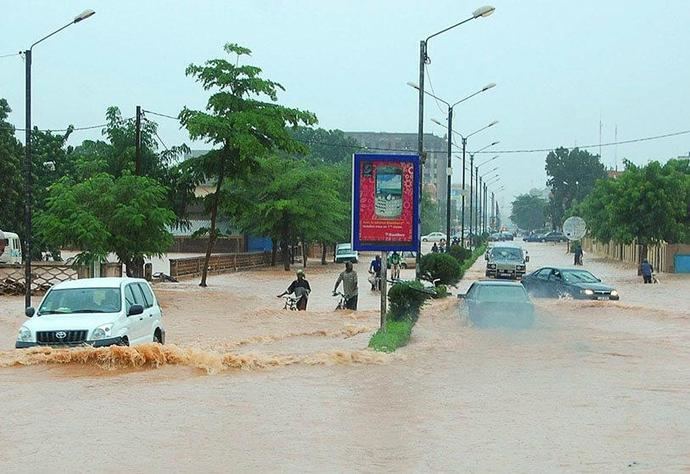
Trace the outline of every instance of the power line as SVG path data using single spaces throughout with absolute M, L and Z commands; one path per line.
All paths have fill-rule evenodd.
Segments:
M 179 121 L 179 119 L 180 118 L 169 115 L 151 111 L 149 110 L 143 109 L 143 112 L 152 114 L 153 115 L 159 116 Z
M 433 96 L 437 96 L 433 87 L 429 70 L 428 71 L 428 66 L 426 63 L 424 66 L 427 78 L 428 78 L 429 85 L 432 92 Z M 442 114 L 446 113 L 443 109 L 440 104 L 440 102 L 436 97 L 432 97 L 434 100 L 439 110 Z

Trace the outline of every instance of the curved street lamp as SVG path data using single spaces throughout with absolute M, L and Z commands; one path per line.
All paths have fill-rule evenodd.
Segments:
M 475 19 L 487 17 L 494 13 L 495 7 L 486 5 L 476 9 L 473 13 L 471 17 L 435 33 L 420 41 L 419 61 L 418 102 L 418 153 L 421 161 L 423 156 L 424 148 L 424 141 L 423 137 L 424 131 L 424 71 L 424 67 L 430 60 L 427 51 L 427 46 L 430 39 L 470 21 Z M 420 173 L 421 177 L 418 191 L 419 195 L 419 201 L 421 204 L 423 174 L 420 168 Z M 417 251 L 416 278 L 419 278 L 420 252 Z M 418 232 L 421 232 L 421 225 L 419 225 Z
M 446 187 L 446 234 L 450 240 L 451 232 L 450 226 L 451 216 L 451 189 L 452 167 L 452 132 L 453 110 L 455 106 L 475 96 L 496 87 L 496 83 L 489 83 L 481 89 L 452 104 L 437 96 L 426 91 L 424 93 L 447 105 L 448 110 L 447 115 L 447 168 L 446 172 L 447 176 Z M 409 86 L 419 89 L 418 85 L 408 81 Z M 450 252 L 450 246 L 446 244 L 446 252 Z M 497 122 L 495 121 L 490 124 L 486 127 L 495 125 Z M 433 119 L 431 120 L 437 123 L 441 123 Z M 463 173 L 464 176 L 464 168 Z
M 69 23 L 47 35 L 32 44 L 29 49 L 24 51 L 25 61 L 26 90 L 25 103 L 25 132 L 26 134 L 24 171 L 25 175 L 25 194 L 24 217 L 25 228 L 24 243 L 25 279 L 25 304 L 27 308 L 31 306 L 31 293 L 32 277 L 31 270 L 32 224 L 32 157 L 31 134 L 32 125 L 31 116 L 31 77 L 32 55 L 33 47 L 50 37 L 70 26 L 80 22 L 94 15 L 95 11 L 87 9 L 82 12 L 78 15 Z

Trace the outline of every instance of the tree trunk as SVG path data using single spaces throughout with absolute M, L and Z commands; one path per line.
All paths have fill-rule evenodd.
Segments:
M 303 268 L 307 268 L 307 261 L 308 257 L 307 252 L 307 244 L 304 237 L 303 236 L 301 245 L 302 251 L 302 260 Z
M 645 244 L 640 244 L 639 246 L 640 252 L 639 250 L 638 265 L 638 275 L 639 277 L 642 273 L 641 266 L 643 260 L 648 258 L 647 257 L 648 250 L 648 246 L 645 242 Z
M 209 233 L 209 239 L 205 257 L 201 280 L 199 286 L 206 287 L 208 283 L 206 283 L 210 258 L 216 239 L 216 221 L 220 197 L 220 192 L 224 178 L 225 158 L 226 149 L 224 149 L 221 155 L 221 160 L 219 168 L 219 174 L 214 197 L 213 198 L 213 204 L 211 210 L 211 225 Z
M 323 241 L 321 242 L 322 248 L 321 263 L 322 265 L 326 265 L 327 264 L 326 260 L 327 252 L 327 245 L 325 241 Z
M 276 266 L 277 257 L 278 243 L 276 239 L 272 238 L 271 264 L 272 268 Z
M 287 219 L 283 219 L 281 241 L 282 255 L 285 272 L 290 270 L 290 258 L 289 251 L 290 247 L 289 238 L 289 225 Z

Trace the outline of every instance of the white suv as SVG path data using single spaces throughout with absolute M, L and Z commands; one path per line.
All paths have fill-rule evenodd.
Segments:
M 143 279 L 122 277 L 124 278 L 96 278 L 73 280 L 58 284 L 49 289 L 37 310 L 32 307 L 26 309 L 26 315 L 30 318 L 19 330 L 15 348 L 23 348 L 37 346 L 79 346 L 87 344 L 98 347 L 112 345 L 129 345 L 156 342 L 161 344 L 165 343 L 165 331 L 161 322 L 162 312 L 149 283 Z

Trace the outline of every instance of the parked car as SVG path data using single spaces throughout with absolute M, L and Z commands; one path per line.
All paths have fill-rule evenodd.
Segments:
M 494 242 L 503 241 L 504 239 L 502 233 L 498 232 L 496 233 L 494 233 L 490 234 L 488 239 L 490 242 Z
M 445 233 L 439 232 L 433 232 L 428 234 L 421 237 L 422 241 L 425 242 L 439 242 L 442 240 L 447 240 L 447 237 Z
M 352 250 L 352 243 L 344 243 L 336 245 L 336 250 L 334 258 L 335 263 L 343 263 L 348 262 L 357 263 L 359 257 L 357 251 Z
M 123 277 L 124 278 L 91 278 L 66 281 L 51 287 L 43 298 L 37 310 L 32 307 L 26 308 L 25 313 L 30 319 L 20 327 L 15 347 L 20 348 L 39 346 L 73 347 L 87 344 L 92 346 L 129 345 L 155 342 L 161 344 L 165 343 L 165 331 L 162 325 L 162 312 L 154 293 L 149 283 L 143 279 Z
M 500 232 L 500 233 L 502 237 L 502 240 L 507 241 L 512 241 L 514 240 L 514 236 L 513 233 L 506 231 L 505 231 Z
M 580 269 L 549 267 L 543 267 L 524 277 L 522 283 L 532 296 L 557 298 L 568 297 L 576 299 L 611 300 L 619 300 L 619 295 L 615 288 L 604 283 L 588 271 Z
M 544 241 L 542 239 L 545 234 L 537 233 L 533 233 L 523 238 L 523 241 L 528 242 L 540 242 Z
M 416 252 L 406 251 L 402 253 L 401 266 L 402 269 L 406 269 L 410 268 L 412 269 L 416 267 Z
M 526 253 L 521 247 L 511 244 L 495 244 L 486 250 L 485 256 L 486 264 L 485 274 L 487 277 L 519 279 L 523 277 L 526 271 L 526 263 L 530 260 Z
M 541 242 L 567 242 L 569 239 L 562 232 L 556 231 L 552 231 L 545 234 L 541 237 Z
M 465 301 L 460 310 L 466 312 L 471 322 L 478 327 L 502 326 L 516 328 L 524 328 L 532 326 L 534 322 L 534 306 L 525 288 L 519 282 L 513 282 L 490 280 L 475 281 L 470 287 L 466 294 L 461 294 L 457 296 Z

